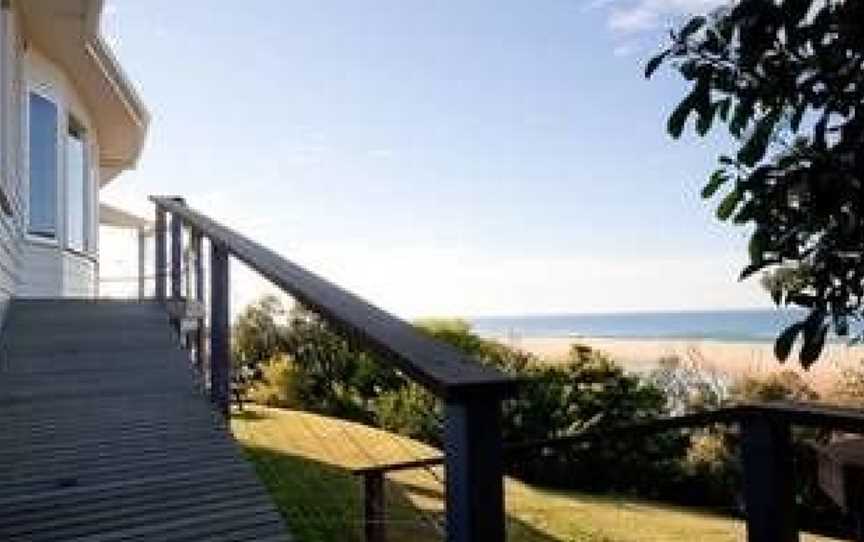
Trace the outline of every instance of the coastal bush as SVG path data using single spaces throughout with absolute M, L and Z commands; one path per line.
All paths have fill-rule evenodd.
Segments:
M 552 364 L 536 363 L 528 365 L 525 370 L 526 382 L 517 398 L 506 405 L 504 425 L 510 439 L 516 441 L 548 438 L 577 433 L 581 431 L 618 426 L 668 414 L 667 399 L 661 390 L 650 382 L 625 372 L 623 368 L 606 354 L 581 345 L 573 345 L 564 363 Z M 513 472 L 524 479 L 549 485 L 573 487 L 585 490 L 635 493 L 643 496 L 670 499 L 678 492 L 682 479 L 681 461 L 686 453 L 688 439 L 678 431 L 654 435 L 600 440 L 566 448 L 539 450 L 537 455 L 521 458 L 513 464 Z
M 232 327 L 232 358 L 235 365 L 254 364 L 260 364 L 266 362 L 286 351 L 287 329 L 283 322 L 287 313 L 281 301 L 273 295 L 267 295 L 246 306 L 237 317 Z
M 667 356 L 658 360 L 658 367 L 650 373 L 649 380 L 665 394 L 667 401 L 667 409 L 671 414 L 679 415 L 702 411 L 720 407 L 727 398 L 729 392 L 727 379 L 723 377 L 716 371 L 708 367 L 701 355 L 692 350 L 686 359 L 676 356 Z
M 378 426 L 389 431 L 437 446 L 442 446 L 443 416 L 440 402 L 432 394 L 413 382 L 409 382 L 404 386 L 383 393 L 375 400 L 375 420 Z
M 819 399 L 819 395 L 803 378 L 800 374 L 790 370 L 786 370 L 764 376 L 745 376 L 733 385 L 731 391 L 731 397 L 737 401 L 814 401 Z
M 585 346 L 573 345 L 565 359 L 554 363 L 474 334 L 467 323 L 453 319 L 417 322 L 419 331 L 453 346 L 472 358 L 520 378 L 524 383 L 518 396 L 502 404 L 502 428 L 505 441 L 522 442 L 568 435 L 587 430 L 610 427 L 669 414 L 674 406 L 670 393 L 683 394 L 688 382 L 704 381 L 705 397 L 719 395 L 718 386 L 709 377 L 700 376 L 693 366 L 667 360 L 663 366 L 666 378 L 649 378 L 627 373 L 620 364 L 604 353 Z M 313 313 L 296 307 L 280 316 L 278 305 L 270 303 L 256 307 L 274 311 L 275 330 L 266 315 L 256 314 L 257 325 L 244 327 L 250 334 L 260 330 L 279 340 L 264 341 L 253 338 L 240 344 L 256 345 L 247 352 L 269 353 L 265 345 L 277 343 L 280 353 L 261 363 L 263 378 L 252 390 L 252 399 L 266 404 L 301 409 L 364 422 L 435 445 L 441 445 L 443 418 L 440 402 L 426 390 L 402 376 L 390 366 L 333 329 Z M 512 461 L 510 473 L 531 481 L 554 487 L 568 487 L 601 492 L 620 492 L 681 502 L 730 501 L 736 488 L 724 494 L 722 488 L 731 486 L 722 467 L 730 462 L 731 447 L 722 448 L 710 433 L 691 440 L 686 433 L 676 431 L 645 437 L 605 440 L 565 449 L 544 449 Z M 701 408 L 717 399 L 686 397 L 686 409 Z
M 864 407 L 864 361 L 860 361 L 857 365 L 844 368 L 841 372 L 833 387 L 831 394 L 831 401 L 853 407 L 861 408 Z
M 261 364 L 261 379 L 253 383 L 248 395 L 248 399 L 253 402 L 268 406 L 293 409 L 301 409 L 306 407 L 301 398 L 304 385 L 303 378 L 303 373 L 299 371 L 296 365 L 284 354 L 280 354 Z

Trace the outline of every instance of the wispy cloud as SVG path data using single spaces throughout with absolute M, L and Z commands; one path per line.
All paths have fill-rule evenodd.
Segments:
M 584 6 L 587 11 L 603 11 L 606 16 L 606 23 L 613 40 L 613 55 L 622 58 L 631 57 L 656 46 L 659 30 L 674 24 L 678 20 L 689 15 L 704 14 L 724 4 L 728 4 L 731 0 L 587 0 Z
M 727 0 L 590 0 L 589 7 L 596 9 L 608 9 L 608 26 L 613 32 L 624 34 L 640 32 L 657 29 L 681 16 L 707 12 L 729 1 Z
M 643 5 L 638 5 L 633 7 L 612 9 L 609 16 L 608 25 L 612 31 L 627 33 L 648 30 L 658 27 L 661 16 L 659 12 L 648 8 Z

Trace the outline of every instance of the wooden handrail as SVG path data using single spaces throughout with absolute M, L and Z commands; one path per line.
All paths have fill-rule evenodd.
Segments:
M 195 300 L 203 301 L 202 238 L 210 243 L 210 334 L 207 354 L 211 395 L 221 412 L 227 414 L 230 390 L 229 257 L 238 259 L 320 315 L 342 333 L 375 350 L 396 367 L 443 400 L 445 417 L 443 440 L 446 455 L 398 464 L 373 466 L 355 471 L 366 478 L 369 498 L 375 500 L 367 510 L 367 526 L 372 537 L 383 539 L 383 476 L 386 471 L 432 466 L 443 462 L 446 470 L 447 536 L 449 542 L 504 542 L 503 469 L 505 455 L 519 455 L 543 448 L 569 446 L 582 442 L 624 436 L 633 437 L 662 431 L 720 423 L 741 424 L 741 456 L 744 469 L 744 492 L 749 542 L 793 542 L 799 539 L 795 523 L 791 426 L 802 425 L 864 434 L 864 412 L 850 409 L 802 403 L 759 403 L 602 429 L 592 428 L 574 435 L 506 445 L 501 441 L 500 401 L 515 392 L 519 381 L 462 353 L 455 348 L 425 336 L 413 326 L 295 264 L 276 253 L 187 206 L 179 197 L 150 197 L 156 205 L 156 295 L 162 302 L 181 298 L 181 259 L 184 228 L 189 228 L 196 269 Z M 196 340 L 196 355 L 200 366 L 205 347 L 202 334 Z M 166 268 L 170 214 L 171 273 Z M 170 276 L 171 289 L 165 287 Z
M 233 256 L 247 265 L 312 309 L 342 331 L 358 337 L 365 343 L 395 362 L 400 370 L 443 399 L 479 394 L 503 397 L 515 392 L 517 380 L 493 368 L 480 364 L 454 348 L 425 336 L 410 324 L 376 307 L 359 297 L 289 261 L 285 258 L 178 201 L 174 198 L 152 196 L 151 200 L 161 209 L 181 218 L 190 227 L 224 248 Z
M 503 455 L 500 418 L 502 400 L 516 391 L 518 381 L 496 369 L 479 363 L 453 347 L 426 336 L 413 326 L 293 263 L 276 253 L 187 206 L 181 197 L 150 197 L 156 206 L 156 297 L 170 306 L 168 295 L 175 301 L 180 297 L 182 276 L 180 265 L 185 227 L 190 230 L 190 243 L 195 259 L 195 301 L 203 302 L 201 240 L 208 239 L 210 248 L 210 332 L 208 346 L 200 334 L 195 340 L 196 364 L 203 369 L 206 364 L 210 395 L 218 410 L 226 416 L 230 415 L 229 397 L 231 376 L 229 310 L 229 257 L 238 259 L 318 314 L 341 333 L 373 350 L 408 376 L 443 400 L 445 417 L 444 427 L 447 515 L 447 538 L 449 542 L 505 542 L 505 526 L 503 483 Z M 383 525 L 378 522 L 380 510 L 372 507 L 367 524 L 371 536 L 383 538 Z M 383 477 L 371 472 L 367 486 L 377 503 L 383 495 Z M 170 215 L 171 273 L 167 271 L 168 221 Z M 170 277 L 171 289 L 166 288 L 166 280 Z

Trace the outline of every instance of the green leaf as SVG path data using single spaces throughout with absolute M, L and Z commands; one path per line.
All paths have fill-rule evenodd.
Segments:
M 790 121 L 790 127 L 791 131 L 797 133 L 799 129 L 804 115 L 807 109 L 807 105 L 806 102 L 796 109 Z
M 816 304 L 818 299 L 816 296 L 808 294 L 800 293 L 790 293 L 787 295 L 786 304 L 793 304 L 798 306 L 812 309 Z
M 698 16 L 691 18 L 688 22 L 681 30 L 678 37 L 682 40 L 686 40 L 688 38 L 705 25 L 707 19 L 703 16 Z
M 764 267 L 764 264 L 760 263 L 756 264 L 757 263 L 753 263 L 746 266 L 742 271 L 739 276 L 739 281 L 743 281 Z
M 828 326 L 823 324 L 820 329 L 807 340 L 803 345 L 799 357 L 802 367 L 807 370 L 812 366 L 822 353 L 827 336 Z
M 764 248 L 764 236 L 758 229 L 751 237 L 748 246 L 748 252 L 752 264 L 757 265 L 762 264 L 764 260 L 763 256 Z
M 715 104 L 718 108 L 718 113 L 720 117 L 723 121 L 727 121 L 729 116 L 730 108 L 731 110 L 732 101 L 731 97 L 728 97 L 719 101 Z
M 743 205 L 738 211 L 732 218 L 732 223 L 739 225 L 746 223 L 755 218 L 755 205 L 752 199 Z
M 774 351 L 775 355 L 780 362 L 785 362 L 788 358 L 795 340 L 803 328 L 803 323 L 799 322 L 786 328 L 778 337 L 775 342 Z
M 694 101 L 694 94 L 692 93 L 683 100 L 678 105 L 668 119 L 667 128 L 668 133 L 674 138 L 677 139 L 681 136 L 686 121 L 695 104 Z
M 754 132 L 748 141 L 739 151 L 737 156 L 739 161 L 745 165 L 751 167 L 761 160 L 765 154 L 777 121 L 777 117 L 773 114 L 769 114 L 760 119 Z
M 776 306 L 778 306 L 782 303 L 783 291 L 782 287 L 777 287 L 772 289 L 770 293 L 773 301 Z
M 717 208 L 716 212 L 716 216 L 719 220 L 724 221 L 728 219 L 732 214 L 742 199 L 743 195 L 740 190 L 736 188 L 736 189 L 726 195 Z
M 740 101 L 735 108 L 729 126 L 730 133 L 737 138 L 740 137 L 743 131 L 747 126 L 753 114 L 755 101 L 751 98 L 745 98 Z
M 712 104 L 707 107 L 699 110 L 699 115 L 696 124 L 696 131 L 699 136 L 705 136 L 708 132 L 713 124 L 715 108 Z
M 668 49 L 650 59 L 647 64 L 645 70 L 645 78 L 649 79 L 666 58 L 671 54 L 671 50 Z
M 704 199 L 708 199 L 712 197 L 721 186 L 727 182 L 729 178 L 723 170 L 718 169 L 712 173 L 707 184 L 704 187 L 701 192 L 701 197 Z

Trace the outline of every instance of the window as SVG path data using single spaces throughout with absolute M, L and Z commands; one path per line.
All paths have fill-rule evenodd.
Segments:
M 40 237 L 56 238 L 58 166 L 57 151 L 57 108 L 55 104 L 38 94 L 31 93 L 29 99 L 29 232 Z
M 66 148 L 67 180 L 67 210 L 66 214 L 67 248 L 83 252 L 87 248 L 89 179 L 87 159 L 87 141 L 83 126 L 72 117 L 70 117 Z

